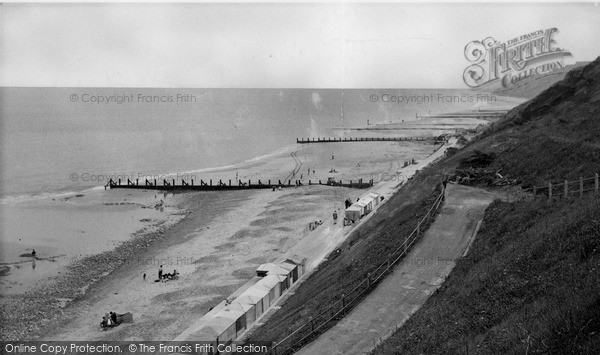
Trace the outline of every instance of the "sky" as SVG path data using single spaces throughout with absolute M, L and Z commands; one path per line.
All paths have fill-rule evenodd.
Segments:
M 491 36 L 501 42 L 541 29 L 556 27 L 559 31 L 555 36 L 557 45 L 572 52 L 574 61 L 591 61 L 600 55 L 600 6 L 596 3 L 378 3 L 324 3 L 189 3 L 185 4 L 135 3 L 57 3 L 53 4 L 5 3 L 0 5 L 0 86 L 61 87 L 310 88 L 466 88 L 461 75 L 469 63 L 463 55 L 466 43 Z

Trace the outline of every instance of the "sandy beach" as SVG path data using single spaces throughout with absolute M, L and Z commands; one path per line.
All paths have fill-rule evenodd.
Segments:
M 327 186 L 302 186 L 276 190 L 180 193 L 166 198 L 165 205 L 171 208 L 172 218 L 141 230 L 112 250 L 69 263 L 62 273 L 25 294 L 5 295 L 2 299 L 2 316 L 13 321 L 11 327 L 3 329 L 4 339 L 87 340 L 169 340 L 175 338 L 252 277 L 259 264 L 273 261 L 295 250 L 321 256 L 334 245 L 318 246 L 319 250 L 313 250 L 311 239 L 330 233 L 346 234 L 341 225 L 333 226 L 332 212 L 343 215 L 343 203 L 346 198 L 353 200 L 367 191 Z M 302 180 L 304 184 L 333 177 L 337 180 L 375 180 L 374 190 L 388 196 L 406 178 L 415 172 L 417 165 L 404 166 L 406 162 L 431 162 L 438 145 L 431 140 L 420 142 L 365 142 L 308 144 L 291 146 L 271 156 L 246 162 L 237 166 L 201 172 L 195 179 L 234 180 L 280 179 Z M 110 311 L 134 313 L 134 322 L 103 332 L 99 326 L 102 316 Z M 165 272 L 180 272 L 180 279 L 166 282 L 155 282 L 160 264 Z M 314 231 L 308 229 L 309 223 L 320 219 L 325 223 Z M 309 261 L 313 268 L 319 260 Z M 436 131 L 443 130 L 447 127 L 437 127 Z

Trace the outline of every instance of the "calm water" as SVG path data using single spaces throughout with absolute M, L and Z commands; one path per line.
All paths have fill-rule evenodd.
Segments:
M 185 172 L 230 165 L 268 154 L 295 143 L 295 137 L 339 135 L 343 132 L 331 128 L 359 126 L 372 123 L 415 119 L 415 115 L 476 108 L 483 104 L 469 90 L 397 90 L 219 89 L 31 88 L 2 88 L 0 99 L 2 170 L 1 196 L 3 201 L 78 191 L 106 184 L 109 177 L 133 177 Z M 440 94 L 446 96 L 470 96 L 470 102 L 449 102 L 438 99 Z M 418 103 L 426 96 L 434 99 Z M 386 102 L 381 100 L 388 93 Z
M 103 190 L 109 178 L 122 179 L 179 173 L 185 180 L 192 174 L 200 180 L 203 169 L 227 166 L 294 149 L 296 137 L 374 135 L 373 131 L 343 130 L 364 125 L 415 119 L 415 114 L 450 112 L 488 107 L 477 101 L 449 102 L 437 100 L 437 95 L 475 98 L 476 93 L 465 90 L 322 90 L 133 89 L 0 88 L 0 182 L 0 293 L 20 293 L 58 274 L 63 267 L 86 256 L 109 250 L 129 238 L 132 233 L 168 218 L 171 212 L 142 207 L 152 206 L 164 197 L 152 191 Z M 32 259 L 30 253 L 35 247 L 38 258 Z M 407 130 L 403 134 L 412 135 L 417 131 Z M 434 100 L 422 101 L 433 94 Z M 177 205 L 166 198 L 167 204 Z

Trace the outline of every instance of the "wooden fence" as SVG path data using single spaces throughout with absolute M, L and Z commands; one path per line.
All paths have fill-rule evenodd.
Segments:
M 425 225 L 433 220 L 444 198 L 444 187 L 442 191 L 424 217 L 410 234 L 404 240 L 390 255 L 390 256 L 373 271 L 365 275 L 364 279 L 346 294 L 341 294 L 340 299 L 318 315 L 295 330 L 283 339 L 274 344 L 268 353 L 274 355 L 291 354 L 323 333 L 328 329 L 330 325 L 340 319 L 359 303 L 386 275 L 392 271 L 396 264 L 398 264 L 409 251 L 411 247 L 425 231 Z
M 593 177 L 587 178 L 580 177 L 580 179 L 571 181 L 565 180 L 561 182 L 551 182 L 544 186 L 536 186 L 523 190 L 526 192 L 531 192 L 533 198 L 546 198 L 550 199 L 559 198 L 566 198 L 576 196 L 582 197 L 586 193 L 594 192 L 595 194 L 599 194 L 599 175 L 597 172 Z

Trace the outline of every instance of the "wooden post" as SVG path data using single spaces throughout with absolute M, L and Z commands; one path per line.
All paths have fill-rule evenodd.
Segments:
M 580 177 L 580 197 L 583 197 L 583 191 L 584 193 L 583 189 L 584 191 L 583 186 L 583 177 Z
M 548 189 L 549 193 L 549 199 L 552 199 L 552 184 L 550 181 L 549 186 L 549 191 Z
M 595 193 L 598 194 L 599 186 L 599 175 L 597 172 L 595 175 Z
M 566 199 L 568 196 L 568 182 L 565 178 L 564 185 L 564 195 Z

